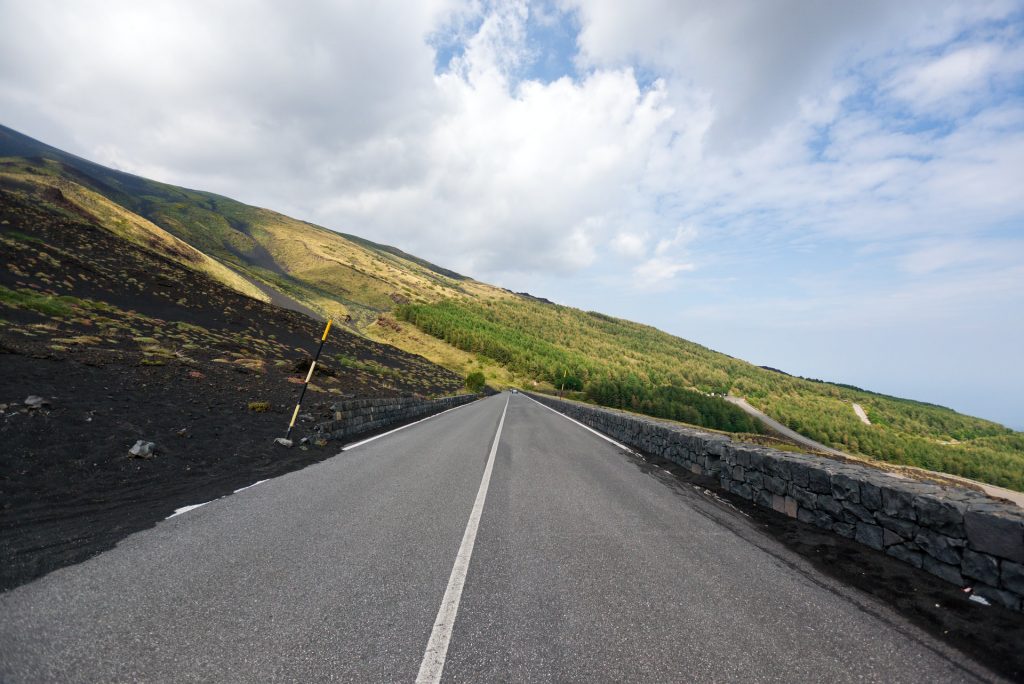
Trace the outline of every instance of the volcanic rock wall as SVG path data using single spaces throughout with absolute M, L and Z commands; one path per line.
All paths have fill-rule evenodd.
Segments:
M 694 473 L 718 479 L 721 488 L 756 504 L 871 547 L 957 585 L 972 585 L 976 594 L 1014 610 L 1024 610 L 1024 509 L 969 489 L 918 482 L 862 465 L 845 463 L 818 456 L 790 453 L 759 446 L 732 442 L 728 437 L 654 419 L 536 394 L 524 393 L 545 405 L 646 454 L 662 457 L 689 469 Z
M 342 440 L 421 418 L 468 403 L 476 399 L 481 395 L 466 394 L 434 399 L 425 399 L 414 397 L 405 397 L 370 399 L 352 399 L 339 402 L 332 406 L 336 419 L 315 425 L 314 431 L 324 438 L 330 440 Z

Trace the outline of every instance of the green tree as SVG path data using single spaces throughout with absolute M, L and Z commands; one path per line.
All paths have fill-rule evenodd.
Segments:
M 482 391 L 486 383 L 486 379 L 483 373 L 478 370 L 467 375 L 465 382 L 465 385 L 471 392 L 478 393 Z

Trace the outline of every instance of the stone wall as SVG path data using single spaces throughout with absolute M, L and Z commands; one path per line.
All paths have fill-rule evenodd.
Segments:
M 961 586 L 972 585 L 976 594 L 1011 609 L 1024 610 L 1024 509 L 969 489 L 918 482 L 866 466 L 735 442 L 721 434 L 709 433 L 665 421 L 531 393 L 523 393 L 645 454 L 661 457 L 687 468 L 693 473 L 717 479 L 721 489 L 788 516 L 858 542 Z
M 371 399 L 349 399 L 334 404 L 332 408 L 336 419 L 315 425 L 314 431 L 327 440 L 343 440 L 424 417 L 465 404 L 476 399 L 481 395 L 466 394 L 432 399 L 425 399 L 414 397 L 402 397 Z

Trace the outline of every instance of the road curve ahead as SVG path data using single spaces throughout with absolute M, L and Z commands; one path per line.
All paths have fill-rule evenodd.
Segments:
M 849 455 L 816 441 L 797 432 L 752 406 L 744 397 L 727 396 L 725 399 L 781 435 L 807 448 L 842 458 L 849 458 Z
M 0 596 L 0 681 L 388 681 L 838 681 L 993 681 L 998 677 L 905 622 L 877 602 L 818 573 L 748 523 L 742 515 L 689 487 L 671 486 L 644 461 L 523 395 L 504 394 L 480 401 L 347 450 L 334 458 L 205 505 L 132 536 L 110 551 Z

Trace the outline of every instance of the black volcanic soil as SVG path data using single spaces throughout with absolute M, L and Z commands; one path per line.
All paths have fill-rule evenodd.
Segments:
M 0 591 L 102 552 L 127 535 L 156 523 L 181 506 L 204 502 L 260 480 L 293 470 L 337 453 L 339 445 L 309 445 L 287 449 L 272 444 L 273 437 L 283 436 L 323 323 L 246 297 L 157 253 L 130 244 L 99 227 L 96 221 L 55 194 L 41 197 L 23 189 L 0 189 L 0 395 Z M 448 395 L 459 391 L 462 378 L 423 359 L 334 328 L 302 409 L 315 420 L 330 418 L 330 403 L 344 396 Z M 157 443 L 155 459 L 130 458 L 129 449 L 139 439 Z M 43 397 L 49 404 L 32 410 L 23 403 L 30 394 Z M 314 421 L 307 418 L 296 426 L 295 438 L 307 434 Z

